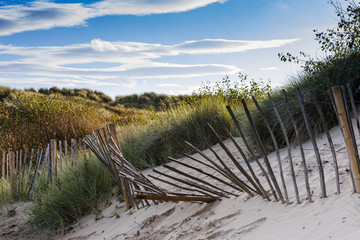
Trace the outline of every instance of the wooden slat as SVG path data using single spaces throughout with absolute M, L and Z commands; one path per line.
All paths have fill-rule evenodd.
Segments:
M 172 201 L 173 202 L 183 201 L 194 202 L 200 201 L 201 202 L 213 202 L 217 200 L 221 200 L 219 198 L 205 197 L 184 196 L 168 196 L 160 195 L 142 194 L 137 194 L 135 197 L 135 199 L 141 199 L 146 200 L 144 199 L 151 200 Z
M 32 161 L 33 157 L 34 149 L 31 149 L 31 152 L 29 162 L 29 166 L 26 179 L 25 192 L 28 192 L 28 185 L 30 177 L 31 170 L 32 166 Z
M 226 146 L 219 136 L 209 123 L 206 123 L 205 125 L 211 132 L 215 137 L 217 141 L 225 152 L 235 165 L 238 169 L 251 184 L 255 189 L 250 188 L 250 189 L 258 194 L 261 194 L 261 190 L 260 189 L 255 182 L 251 177 L 239 163 L 231 152 Z M 251 194 L 247 193 L 252 196 L 254 195 L 252 194 Z
M 285 127 L 278 110 L 274 102 L 273 101 L 271 96 L 269 92 L 268 95 L 268 96 L 271 103 L 276 116 L 281 128 L 283 135 L 285 139 L 288 152 L 289 162 L 290 170 L 294 188 L 295 194 L 297 201 L 298 204 L 300 204 L 300 200 L 299 195 L 295 174 L 293 161 L 291 152 L 290 143 Z
M 5 179 L 5 158 L 6 154 L 5 149 L 2 153 L 2 178 Z
M 272 183 L 269 177 L 268 171 L 267 173 L 264 167 L 263 167 L 258 158 L 250 146 L 241 128 L 239 123 L 234 114 L 230 106 L 228 104 L 226 107 L 233 121 L 238 132 L 250 155 L 255 161 L 260 169 L 266 180 L 269 186 L 271 192 L 274 193 L 275 191 Z
M 296 139 L 299 145 L 303 168 L 304 174 L 305 187 L 306 187 L 308 203 L 309 201 L 311 204 L 312 200 L 311 191 L 309 182 L 308 171 L 306 160 L 302 143 L 300 139 L 299 132 L 299 130 L 295 122 L 295 121 L 292 110 L 289 103 L 287 95 L 285 90 L 282 91 L 282 92 L 284 96 L 285 103 L 287 107 L 287 111 L 290 117 L 291 122 L 294 128 L 295 132 Z
M 276 193 L 278 194 L 280 199 L 283 203 L 285 202 L 280 189 L 276 178 L 273 171 L 269 160 L 262 142 L 261 141 L 259 134 L 255 126 L 253 121 L 246 103 L 244 99 L 242 99 L 242 104 L 244 108 L 245 113 L 248 119 L 250 126 L 252 130 L 259 149 L 264 159 L 265 164 L 268 170 L 270 177 L 275 188 L 276 192 L 273 192 L 274 197 L 276 201 L 278 201 L 278 197 L 277 197 Z
M 199 168 L 192 166 L 181 161 L 179 161 L 173 158 L 169 157 L 168 158 L 169 160 L 184 166 L 190 169 L 192 169 L 200 173 L 216 180 L 220 182 L 237 190 L 241 192 L 243 192 L 243 190 L 237 186 L 229 183 L 225 181 L 220 178 L 217 177 L 213 174 L 211 174 Z
M 263 113 L 262 109 L 254 97 L 252 97 L 252 99 L 256 106 L 260 115 L 264 122 L 267 129 L 270 134 L 273 144 L 275 148 L 276 157 L 277 157 L 278 164 L 280 175 L 281 180 L 283 187 L 283 191 L 285 199 L 287 204 L 289 204 L 289 199 L 288 195 L 287 188 L 284 177 L 282 164 L 280 156 L 279 148 L 277 143 L 276 138 L 270 125 L 266 118 L 264 113 Z
M 243 151 L 230 132 L 223 123 L 217 115 L 215 117 L 219 124 L 227 135 L 232 141 L 235 146 L 244 160 L 251 174 L 251 175 L 256 182 L 259 189 L 258 190 L 258 191 L 263 198 L 267 198 L 269 201 L 270 199 L 267 193 L 263 187 L 260 181 L 257 177 L 250 163 L 249 159 L 248 159 Z
M 318 112 L 320 117 L 321 122 L 323 126 L 323 128 L 327 137 L 328 142 L 331 150 L 335 173 L 336 184 L 337 194 L 340 194 L 340 187 L 339 174 L 337 160 L 336 154 L 333 142 L 330 134 L 328 129 L 328 125 L 323 114 L 323 112 L 315 95 L 313 91 L 312 93 L 312 97 Z
M 335 101 L 342 129 L 343 129 L 345 141 L 350 161 L 351 170 L 353 174 L 355 183 L 356 191 L 360 193 L 360 177 L 359 168 L 355 154 L 355 150 L 350 130 L 349 121 L 348 122 L 345 106 L 342 95 L 341 88 L 339 87 L 333 87 L 332 89 L 334 96 Z
M 219 165 L 209 157 L 206 155 L 201 151 L 191 144 L 189 142 L 185 141 L 185 143 L 198 153 L 222 172 L 227 176 L 228 176 L 231 181 L 236 184 L 246 192 L 249 194 L 250 193 L 250 186 L 249 186 L 243 181 L 235 175 L 215 152 L 208 144 L 208 148 L 212 150 L 218 160 L 222 165 L 224 167 L 222 167 Z
M 163 176 L 167 177 L 176 181 L 187 185 L 190 186 L 200 189 L 211 194 L 217 195 L 221 197 L 224 197 L 224 194 L 221 192 L 216 191 L 207 187 L 191 181 L 178 178 L 167 174 L 159 171 L 155 169 L 153 169 L 154 172 Z
M 166 165 L 162 165 L 163 167 L 168 169 L 181 175 L 196 181 L 204 184 L 211 188 L 217 189 L 219 191 L 230 195 L 237 196 L 239 195 L 234 194 L 219 187 L 212 184 L 207 181 L 203 180 L 199 178 L 179 170 L 173 167 L 169 166 L 165 164 Z
M 310 121 L 306 111 L 306 109 L 302 95 L 299 88 L 296 88 L 296 93 L 299 100 L 302 113 L 305 123 L 308 133 L 314 149 L 315 155 L 317 161 L 319 176 L 320 185 L 321 189 L 321 197 L 323 198 L 327 197 L 326 194 L 326 188 L 325 181 L 324 172 L 321 159 L 313 129 L 310 123 Z

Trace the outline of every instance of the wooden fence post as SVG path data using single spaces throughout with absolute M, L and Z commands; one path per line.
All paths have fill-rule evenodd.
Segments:
M 52 139 L 50 142 L 50 163 L 48 167 L 49 167 L 49 173 L 51 174 L 50 178 L 52 183 L 55 183 L 57 175 L 57 158 L 56 156 L 57 152 L 57 148 L 56 139 Z
M 351 170 L 354 178 L 356 191 L 360 193 L 360 177 L 359 166 L 356 158 L 354 145 L 352 139 L 350 130 L 349 121 L 347 118 L 345 110 L 345 106 L 343 100 L 341 88 L 337 86 L 338 87 L 333 87 L 332 90 L 334 97 L 340 121 L 341 126 L 343 130 L 346 145 L 350 161 L 351 166 Z
M 321 194 L 321 198 L 323 198 L 327 197 L 326 194 L 326 186 L 325 181 L 324 172 L 320 155 L 319 151 L 315 137 L 313 129 L 310 123 L 310 120 L 306 111 L 305 105 L 301 92 L 299 88 L 296 88 L 296 92 L 304 119 L 307 130 L 314 149 L 315 155 L 317 161 L 319 176 L 320 180 Z
M 61 140 L 59 140 L 59 148 L 58 146 L 59 150 L 59 160 L 60 174 L 62 174 L 62 147 Z
M 5 178 L 5 156 L 6 154 L 4 149 L 2 156 L 2 178 L 6 179 Z

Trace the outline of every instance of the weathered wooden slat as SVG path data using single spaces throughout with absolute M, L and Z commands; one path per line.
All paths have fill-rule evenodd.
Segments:
M 356 120 L 356 124 L 358 131 L 359 137 L 360 135 L 360 125 L 359 118 L 356 106 L 355 107 L 355 102 L 353 96 L 352 90 L 349 82 L 346 86 L 349 94 L 351 104 L 355 120 Z
M 178 178 L 167 174 L 162 172 L 155 169 L 153 169 L 153 173 L 154 172 L 160 175 L 167 177 L 176 181 L 179 182 L 183 183 L 183 184 L 197 188 L 209 193 L 210 194 L 216 195 L 222 197 L 224 197 L 224 194 L 221 192 L 216 191 L 207 187 L 191 181 Z
M 256 106 L 260 115 L 263 120 L 267 129 L 270 134 L 273 144 L 275 148 L 275 151 L 278 163 L 279 171 L 281 180 L 283 187 L 283 191 L 285 199 L 287 204 L 289 204 L 289 199 L 288 195 L 287 188 L 284 177 L 282 164 L 280 154 L 279 149 L 275 136 L 271 127 L 262 110 L 262 109 L 254 97 L 252 97 L 252 99 Z
M 238 195 L 232 193 L 214 185 L 210 183 L 199 178 L 184 172 L 185 171 L 180 171 L 180 170 L 173 167 L 169 166 L 166 164 L 165 164 L 161 166 L 164 166 L 162 167 L 169 169 L 169 170 L 174 172 L 180 175 L 184 176 L 188 178 L 196 181 L 206 185 L 207 187 L 215 189 L 221 192 L 229 195 L 238 196 Z M 225 194 L 224 195 L 224 197 L 228 197 Z
M 65 140 L 64 143 L 64 151 L 65 165 L 65 171 L 69 170 L 68 169 L 68 151 L 67 140 Z
M 252 188 L 249 186 L 243 181 L 234 174 L 227 166 L 217 154 L 216 153 L 217 158 L 222 165 L 223 167 L 220 166 L 210 158 L 194 146 L 188 142 L 186 141 L 184 142 L 203 157 L 217 168 L 226 174 L 230 179 L 231 180 L 246 192 L 252 194 L 250 190 L 248 189 Z
M 355 133 L 352 122 L 351 117 L 350 111 L 347 103 L 346 96 L 346 90 L 344 86 L 341 86 L 342 91 L 343 95 L 343 100 L 345 107 L 345 113 L 346 113 L 349 126 L 352 139 L 352 141 L 354 146 L 356 161 L 358 166 L 358 170 L 360 173 L 360 158 L 356 140 Z
M 336 106 L 334 97 L 331 89 L 328 89 L 327 92 L 331 102 L 332 107 L 336 115 L 336 117 L 338 125 L 340 125 L 340 121 L 338 112 Z M 348 158 L 349 162 L 350 170 L 350 175 L 353 188 L 353 191 L 355 194 L 356 190 L 355 182 L 354 178 L 353 173 L 351 169 L 351 162 L 350 158 Z M 342 135 L 344 138 L 345 140 L 345 136 L 343 130 L 343 129 L 344 128 L 340 127 Z
M 311 191 L 309 182 L 308 171 L 306 160 L 302 143 L 300 139 L 299 132 L 299 130 L 295 122 L 294 116 L 285 90 L 282 90 L 282 92 L 284 96 L 285 103 L 287 107 L 287 111 L 290 117 L 291 122 L 294 128 L 295 132 L 296 139 L 299 145 L 303 168 L 304 174 L 305 187 L 306 187 L 308 203 L 309 201 L 311 204 L 312 200 Z
M 260 162 L 258 158 L 250 146 L 241 128 L 239 123 L 234 114 L 230 106 L 228 104 L 226 107 L 235 125 L 235 126 L 239 133 L 241 138 L 247 149 L 250 155 L 255 161 L 260 169 L 266 180 L 269 186 L 271 192 L 274 193 L 275 191 L 272 183 L 269 177 L 269 175 L 264 168 Z
M 172 182 L 156 177 L 150 174 L 148 176 L 156 180 L 170 185 L 178 188 L 181 189 L 191 192 L 198 192 L 207 196 L 209 196 L 213 197 L 213 195 L 209 194 L 209 193 L 196 188 L 189 188 Z M 167 195 L 168 193 L 164 194 L 161 195 Z
M 290 143 L 285 127 L 278 110 L 274 102 L 273 101 L 271 96 L 269 92 L 268 95 L 268 96 L 271 103 L 276 116 L 279 123 L 284 137 L 286 142 L 288 153 L 290 170 L 294 188 L 294 190 L 296 198 L 298 204 L 300 204 L 300 200 L 299 195 L 295 174 L 293 161 L 291 152 Z
M 71 143 L 70 150 L 71 151 L 70 154 L 70 165 L 71 169 L 73 168 L 74 164 L 74 157 L 73 159 L 74 155 L 74 139 L 71 139 Z
M 285 201 L 283 197 L 276 178 L 272 169 L 270 162 L 268 158 L 264 147 L 253 121 L 246 103 L 244 99 L 241 100 L 245 113 L 248 119 L 250 126 L 252 130 L 259 149 L 264 159 L 265 164 L 267 168 L 273 184 L 275 188 L 276 192 L 274 192 L 273 193 L 275 200 L 278 201 L 278 197 L 277 197 L 276 193 L 279 195 L 280 200 L 284 203 L 285 203 Z
M 352 136 L 350 129 L 349 119 L 348 118 L 346 112 L 346 107 L 343 98 L 342 93 L 342 89 L 339 87 L 333 87 L 332 89 L 334 96 L 335 101 L 337 110 L 339 115 L 340 123 L 343 130 L 344 136 L 345 141 L 350 161 L 350 165 L 352 173 L 354 177 L 355 187 L 356 192 L 360 192 L 360 176 L 359 169 L 356 157 L 355 149 Z
M 32 182 L 31 186 L 29 187 L 28 196 L 29 196 L 31 200 L 32 198 L 32 197 L 36 182 L 39 170 L 39 169 L 41 162 L 43 150 L 41 148 L 41 152 L 40 152 L 39 148 L 37 152 L 37 157 L 36 166 L 33 178 L 31 182 Z
M 216 158 L 220 163 L 223 167 L 222 167 L 209 158 L 204 158 L 209 162 L 214 165 L 212 166 L 204 163 L 188 155 L 184 155 L 200 163 L 207 166 L 210 166 L 210 168 L 214 169 L 222 175 L 227 178 L 232 182 L 237 185 L 242 189 L 243 189 L 243 187 L 247 188 L 249 192 L 249 186 L 243 181 L 234 174 L 231 170 L 224 162 L 218 154 L 208 142 L 200 131 L 199 130 L 199 134 L 203 140 L 203 141 L 208 149 L 213 153 Z M 195 150 L 202 156 L 204 155 L 205 156 L 199 149 Z M 194 145 L 193 148 L 195 148 Z
M 23 165 L 21 173 L 20 189 L 20 191 L 23 191 L 24 185 L 25 173 L 26 165 L 27 153 L 27 149 L 25 149 L 24 154 L 23 162 L 22 166 Z
M 57 146 L 56 146 L 57 141 L 56 139 L 52 139 L 50 142 L 50 152 L 49 157 L 50 155 L 50 162 L 49 160 L 50 166 L 49 164 L 50 181 L 51 183 L 55 183 L 56 182 L 57 174 Z
M 296 93 L 299 100 L 302 113 L 305 123 L 308 133 L 314 149 L 315 155 L 317 162 L 319 174 L 319 178 L 321 190 L 321 197 L 323 198 L 327 197 L 326 192 L 326 188 L 325 181 L 324 172 L 321 159 L 313 129 L 310 123 L 310 121 L 306 111 L 306 109 L 303 98 L 301 92 L 299 88 L 296 88 Z
M 201 169 L 190 165 L 183 162 L 182 162 L 170 157 L 168 157 L 169 160 L 184 166 L 190 169 L 192 169 L 200 173 L 216 180 L 220 182 L 237 190 L 241 192 L 243 192 L 243 190 L 237 186 L 229 183 L 225 181 L 220 178 L 217 177 L 213 174 L 207 173 L 209 172 L 204 171 Z
M 251 177 L 239 163 L 231 152 L 226 146 L 219 136 L 209 123 L 206 123 L 205 125 L 215 137 L 217 141 L 222 148 L 238 169 L 251 184 L 255 189 L 250 189 L 253 191 L 260 195 L 261 195 L 261 191 L 260 189 L 255 182 Z M 251 195 L 250 193 L 249 195 Z
M 27 194 L 28 190 L 28 185 L 30 177 L 31 170 L 32 166 L 32 161 L 33 157 L 34 149 L 31 149 L 30 159 L 29 162 L 29 166 L 26 179 L 25 191 Z
M 63 161 L 62 156 L 62 142 L 60 139 L 58 143 L 59 149 L 59 165 L 61 175 L 63 171 L 63 166 L 62 159 Z
M 221 200 L 219 198 L 203 197 L 184 196 L 170 196 L 158 195 L 142 194 L 138 194 L 134 197 L 137 199 L 157 200 L 166 201 L 178 202 L 179 201 L 187 201 L 194 202 L 198 201 L 203 202 L 213 202 L 217 200 Z
M 254 179 L 259 189 L 257 189 L 260 194 L 263 198 L 265 198 L 270 201 L 270 199 L 267 193 L 263 187 L 260 181 L 256 175 L 251 165 L 249 160 L 243 151 L 240 146 L 230 132 L 223 123 L 218 116 L 215 116 L 216 119 L 223 130 L 231 140 L 239 152 L 247 166 L 253 179 Z
M 6 154 L 5 150 L 3 150 L 2 155 L 2 178 L 5 179 L 5 158 Z
M 338 168 L 337 159 L 335 150 L 333 142 L 327 125 L 328 125 L 323 114 L 323 112 L 317 99 L 313 91 L 312 92 L 312 97 L 318 112 L 326 135 L 328 140 L 329 145 L 331 150 L 335 173 L 336 184 L 337 194 L 340 194 L 340 185 Z

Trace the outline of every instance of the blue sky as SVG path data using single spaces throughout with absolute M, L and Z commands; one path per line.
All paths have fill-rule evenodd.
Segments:
M 279 52 L 295 52 L 304 51 L 315 56 L 322 56 L 314 37 L 313 29 L 324 30 L 337 24 L 336 16 L 332 7 L 324 0 L 170 0 L 100 0 L 82 1 L 78 0 L 44 1 L 0 0 L 0 85 L 22 89 L 32 87 L 36 88 L 47 87 L 87 88 L 102 91 L 112 97 L 134 93 L 153 92 L 172 94 L 190 93 L 200 87 L 202 82 L 211 82 L 220 81 L 226 74 L 235 81 L 239 72 L 248 74 L 250 78 L 268 80 L 275 86 L 284 84 L 301 69 L 293 63 L 281 63 L 277 56 Z

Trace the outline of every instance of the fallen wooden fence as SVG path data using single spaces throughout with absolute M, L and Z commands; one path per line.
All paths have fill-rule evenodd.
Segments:
M 210 124 L 206 124 L 206 128 L 215 138 L 226 155 L 226 161 L 209 145 L 203 136 L 204 142 L 215 158 L 209 156 L 190 143 L 185 141 L 186 145 L 194 152 L 198 153 L 201 158 L 184 153 L 182 155 L 204 167 L 198 167 L 193 164 L 169 157 L 169 161 L 183 167 L 182 170 L 169 164 L 165 164 L 161 167 L 167 171 L 155 169 L 151 170 L 157 175 L 150 173 L 146 177 L 137 171 L 123 156 L 114 124 L 108 124 L 106 128 L 96 131 L 85 137 L 85 143 L 93 152 L 115 178 L 127 204 L 128 208 L 148 205 L 150 200 L 156 204 L 160 201 L 199 201 L 208 202 L 242 194 L 253 196 L 258 195 L 267 200 L 273 200 L 288 204 L 292 203 L 291 198 L 295 198 L 297 203 L 301 203 L 304 199 L 299 193 L 298 180 L 293 166 L 300 164 L 293 161 L 294 151 L 300 151 L 303 172 L 305 191 L 307 195 L 305 199 L 309 202 L 313 202 L 313 194 L 309 181 L 308 165 L 311 159 L 306 159 L 304 146 L 299 136 L 299 131 L 289 99 L 285 91 L 283 91 L 285 110 L 290 118 L 290 126 L 286 126 L 270 94 L 268 96 L 282 134 L 285 141 L 289 168 L 293 186 L 292 193 L 296 196 L 290 196 L 288 183 L 284 180 L 283 160 L 280 154 L 281 149 L 273 132 L 273 128 L 268 121 L 266 115 L 258 102 L 253 98 L 257 113 L 260 115 L 272 140 L 277 161 L 277 165 L 269 160 L 267 149 L 261 139 L 253 120 L 252 113 L 249 109 L 246 102 L 242 100 L 243 108 L 255 139 L 256 147 L 250 146 L 248 137 L 245 136 L 235 115 L 229 105 L 227 109 L 233 120 L 243 144 L 239 144 L 231 133 L 220 120 L 216 117 L 223 130 L 235 146 L 239 153 L 232 153 Z M 292 104 L 298 104 L 301 110 L 301 117 L 305 125 L 314 153 L 318 170 L 321 193 L 320 198 L 327 198 L 326 184 L 322 159 L 313 128 L 308 116 L 306 104 L 314 104 L 318 113 L 319 119 L 329 144 L 329 151 L 331 151 L 335 175 L 336 193 L 340 194 L 340 183 L 336 152 L 334 146 L 322 108 L 314 93 L 311 93 L 312 102 L 305 102 L 300 90 L 296 89 L 297 98 L 292 100 Z M 349 127 L 344 127 L 344 121 L 351 122 L 349 111 L 346 104 L 341 108 L 337 102 L 338 98 L 345 99 L 344 95 L 337 96 L 334 90 L 335 98 L 331 92 L 329 103 L 335 106 L 334 111 L 341 123 L 345 139 L 350 139 L 348 145 L 356 146 L 354 131 Z M 358 150 L 349 151 L 349 156 L 352 160 L 350 167 L 353 171 L 351 174 L 355 190 L 360 191 L 356 184 L 360 183 L 360 176 L 355 172 L 360 168 Z M 174 192 L 157 185 L 148 178 L 179 190 Z M 291 127 L 295 134 L 295 142 L 291 142 L 287 131 Z M 256 175 L 251 161 L 255 161 L 263 178 Z M 355 113 L 356 109 L 350 93 L 350 102 Z M 238 161 L 234 154 L 240 154 L 242 161 Z M 213 182 L 202 180 L 206 177 L 211 178 Z M 279 170 L 277 175 L 274 171 L 274 165 Z M 189 173 L 189 171 L 198 172 L 197 176 Z M 229 164 L 233 165 L 236 169 L 230 169 Z M 298 150 L 294 150 L 294 145 L 298 145 Z M 229 190 L 217 185 L 225 185 Z M 146 200 L 141 202 L 135 200 Z M 256 154 L 260 152 L 260 157 Z

